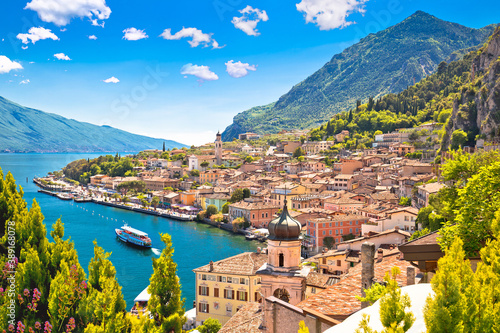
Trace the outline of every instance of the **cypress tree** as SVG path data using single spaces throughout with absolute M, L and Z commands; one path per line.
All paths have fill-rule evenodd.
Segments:
M 172 257 L 174 251 L 171 240 L 171 236 L 167 234 L 161 234 L 161 240 L 166 244 L 159 259 L 153 258 L 153 266 L 154 272 L 150 279 L 150 284 L 148 291 L 151 296 L 148 305 L 148 309 L 152 315 L 152 319 L 148 320 L 143 327 L 144 332 L 172 332 L 180 333 L 182 330 L 182 326 L 185 320 L 184 313 L 184 299 L 181 299 L 181 292 L 179 280 L 177 273 L 177 266 Z

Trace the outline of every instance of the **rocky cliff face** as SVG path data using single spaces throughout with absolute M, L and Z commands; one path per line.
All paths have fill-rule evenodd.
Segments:
M 452 114 L 446 127 L 446 132 L 442 141 L 442 150 L 448 149 L 450 145 L 452 133 L 456 130 L 464 130 L 468 135 L 468 144 L 474 144 L 477 135 L 482 138 L 491 139 L 500 137 L 500 28 L 497 28 L 489 40 L 487 44 L 478 51 L 478 55 L 473 62 L 468 82 L 464 83 L 460 96 L 454 103 Z

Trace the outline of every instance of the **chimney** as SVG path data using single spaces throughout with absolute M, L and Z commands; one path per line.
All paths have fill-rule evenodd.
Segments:
M 377 262 L 381 262 L 383 259 L 383 249 L 379 248 L 377 251 Z
M 213 261 L 210 261 L 209 266 L 210 264 L 209 271 L 212 272 L 213 270 Z
M 416 272 L 415 267 L 411 266 L 408 266 L 407 269 L 407 285 L 414 285 L 415 283 Z
M 261 254 L 261 247 L 257 247 L 257 254 Z
M 362 266 L 361 287 L 361 291 L 362 297 L 366 297 L 364 290 L 368 289 L 372 286 L 374 275 L 374 264 L 375 248 L 375 244 L 366 242 L 361 245 L 361 262 Z M 365 307 L 369 306 L 369 302 L 361 302 L 361 308 L 365 308 Z

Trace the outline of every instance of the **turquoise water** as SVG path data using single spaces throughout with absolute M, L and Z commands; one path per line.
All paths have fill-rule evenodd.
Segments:
M 72 201 L 65 201 L 37 192 L 38 188 L 32 182 L 33 177 L 46 175 L 50 171 L 58 170 L 75 159 L 96 157 L 100 154 L 0 154 L 0 166 L 5 174 L 10 170 L 18 184 L 23 187 L 25 200 L 30 204 L 35 198 L 42 208 L 49 235 L 53 223 L 61 216 L 65 229 L 65 238 L 70 237 L 74 241 L 82 267 L 87 271 L 88 264 L 93 255 L 93 244 L 94 240 L 108 252 L 112 252 L 110 258 L 116 269 L 117 275 L 128 309 L 132 308 L 134 298 L 149 284 L 149 279 L 153 271 L 151 258 L 156 257 L 154 249 L 143 250 L 127 246 L 116 239 L 114 231 L 126 222 L 131 226 L 148 233 L 155 249 L 163 249 L 159 233 L 170 233 L 175 250 L 174 255 L 182 288 L 182 294 L 186 299 L 186 309 L 191 309 L 195 295 L 195 276 L 192 269 L 208 264 L 210 260 L 216 261 L 246 251 L 254 251 L 260 243 L 247 241 L 243 236 L 237 236 L 217 228 L 193 222 L 183 222 L 136 213 L 91 203 L 76 203 Z

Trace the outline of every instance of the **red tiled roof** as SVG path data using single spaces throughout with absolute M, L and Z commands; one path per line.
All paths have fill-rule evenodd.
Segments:
M 261 325 L 263 319 L 264 313 L 261 308 L 261 304 L 253 302 L 248 302 L 237 312 L 233 315 L 219 331 L 219 333 L 258 333 L 262 332 L 259 328 Z
M 210 271 L 210 264 L 195 269 L 192 271 L 201 272 L 205 272 L 225 274 L 248 275 L 254 275 L 257 270 L 265 263 L 266 263 L 268 258 L 267 254 L 262 253 L 258 254 L 255 252 L 246 252 L 213 263 L 213 269 L 214 270 Z
M 339 282 L 319 293 L 308 298 L 297 305 L 300 308 L 309 308 L 331 317 L 336 318 L 344 318 L 353 313 L 361 309 L 361 302 L 355 298 L 361 295 L 361 275 L 362 265 L 360 264 L 351 268 L 345 277 Z M 406 286 L 407 282 L 406 277 L 407 267 L 412 266 L 410 263 L 404 260 L 399 260 L 397 253 L 383 258 L 381 262 L 375 261 L 375 280 L 382 281 L 386 273 L 391 271 L 392 267 L 396 266 L 400 268 L 401 274 L 398 275 L 397 279 L 399 286 Z

